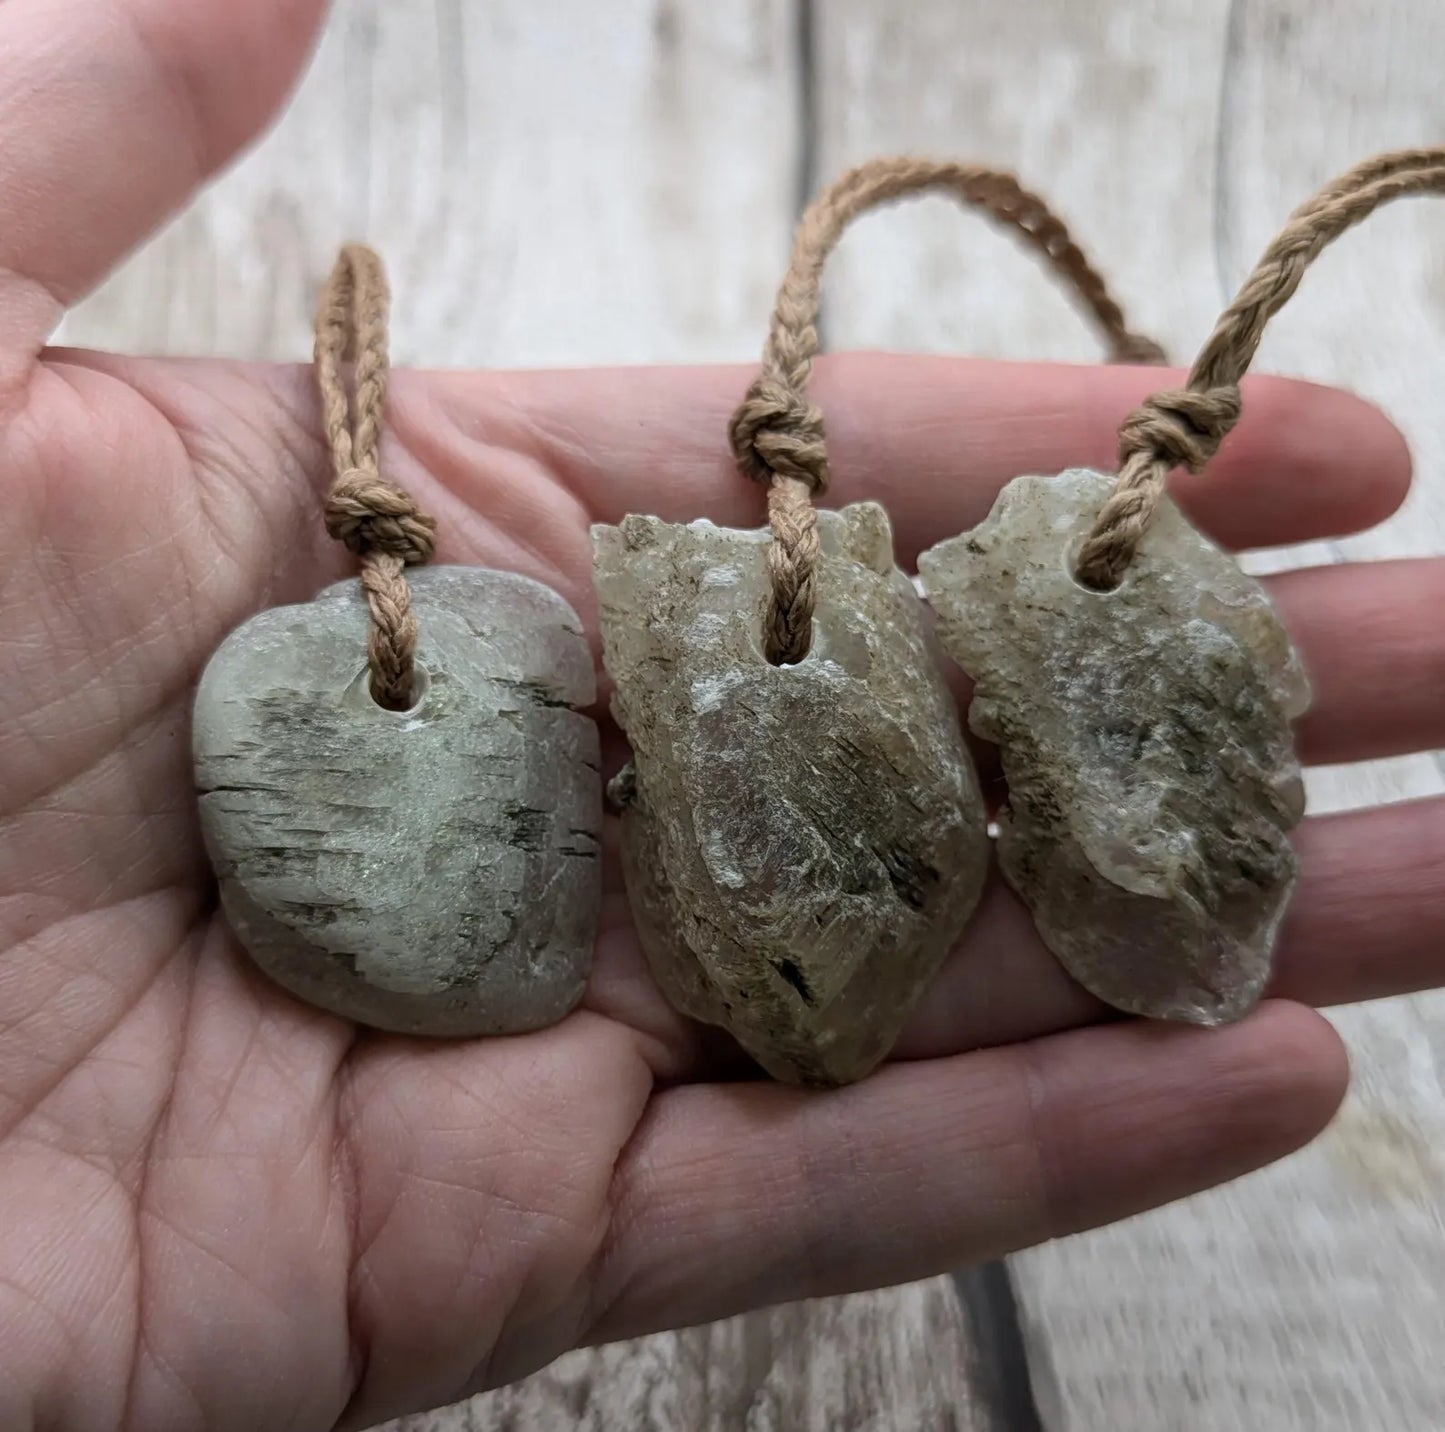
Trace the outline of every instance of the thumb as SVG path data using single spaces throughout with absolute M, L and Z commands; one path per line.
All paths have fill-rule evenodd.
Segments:
M 298 76 L 324 14 L 325 0 L 9 0 L 0 7 L 0 281 L 0 392 L 23 377 L 60 316 L 269 123 Z

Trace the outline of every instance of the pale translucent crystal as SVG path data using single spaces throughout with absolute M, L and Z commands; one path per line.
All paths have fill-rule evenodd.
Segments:
M 1297 863 L 1287 835 L 1303 812 L 1303 792 L 1289 724 L 1308 704 L 1308 683 L 1287 636 L 1261 585 L 1194 529 L 1167 498 L 1117 591 L 1092 592 L 1072 575 L 1077 551 L 1113 482 L 1093 471 L 1073 470 L 1056 477 L 1019 477 L 1004 489 L 984 524 L 921 555 L 919 566 L 928 597 L 940 615 L 942 643 L 977 683 L 969 716 L 973 731 L 999 746 L 1010 795 L 998 829 L 1003 873 L 1031 909 L 1042 938 L 1074 976 L 1098 997 L 1125 1011 L 1210 1024 L 1238 1018 L 1256 1002 L 1268 978 L 1275 934 L 1296 879 Z
M 309 604 L 262 611 L 231 634 L 210 661 L 196 694 L 194 748 L 202 823 L 229 923 L 257 963 L 278 982 L 316 1005 L 380 1028 L 432 1035 L 471 1035 L 535 1029 L 563 1016 L 580 999 L 590 964 L 598 905 L 601 802 L 597 728 L 573 707 L 589 705 L 596 695 L 592 660 L 575 615 L 556 593 L 521 576 L 479 569 L 438 567 L 409 576 L 419 628 L 417 701 L 406 714 L 384 710 L 370 698 L 366 670 L 368 609 L 356 580 L 334 585 Z
M 593 531 L 605 661 L 615 684 L 613 710 L 631 742 L 634 763 L 613 786 L 623 803 L 623 868 L 643 948 L 664 994 L 685 1014 L 726 1027 L 769 1073 L 790 1080 L 833 1084 L 860 1078 L 882 1059 L 977 903 L 988 855 L 982 803 L 953 702 L 925 637 L 923 605 L 894 564 L 887 517 L 874 503 L 818 514 L 822 548 L 812 652 L 797 666 L 772 667 L 762 654 L 761 635 L 769 589 L 766 531 L 742 531 L 635 516 Z

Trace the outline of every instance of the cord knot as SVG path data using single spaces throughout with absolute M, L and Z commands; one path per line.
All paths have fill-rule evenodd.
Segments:
M 325 518 L 328 533 L 358 555 L 376 552 L 394 556 L 409 565 L 421 565 L 431 560 L 435 541 L 435 520 L 420 511 L 411 497 L 383 480 L 377 473 L 350 467 L 335 480 L 326 499 Z
M 822 411 L 799 392 L 772 377 L 763 374 L 754 381 L 730 422 L 729 433 L 732 449 L 742 472 L 755 480 L 769 484 L 774 477 L 791 478 L 803 483 L 815 497 L 827 488 L 829 473 Z
M 1241 404 L 1238 386 L 1226 385 L 1198 392 L 1185 388 L 1160 391 L 1143 402 L 1120 426 L 1119 454 L 1121 465 L 1141 452 L 1155 455 L 1171 468 L 1181 467 L 1196 473 L 1211 459 L 1240 416 Z

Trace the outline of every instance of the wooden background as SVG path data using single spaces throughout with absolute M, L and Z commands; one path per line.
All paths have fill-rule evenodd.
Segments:
M 1012 166 L 1062 210 L 1121 291 L 1134 322 L 1186 358 L 1288 209 L 1328 175 L 1380 148 L 1445 140 L 1445 4 L 1424 0 L 612 0 L 340 0 L 308 79 L 276 132 L 66 322 L 67 342 L 297 360 L 307 354 L 314 292 L 340 239 L 365 236 L 386 254 L 398 294 L 397 359 L 431 365 L 549 365 L 754 358 L 800 201 L 843 165 L 881 151 L 912 149 Z M 1445 1423 L 1445 997 L 1340 1011 L 1356 1074 L 1345 1113 L 1309 1151 L 1229 1188 L 954 1279 L 774 1312 L 568 1357 L 525 1384 L 402 1424 L 410 1432 L 640 1428 L 699 1432 L 900 1429 L 1198 1432 L 1437 1432 Z M 1419 483 L 1406 512 L 1365 538 L 1257 559 L 1258 566 L 1445 550 L 1445 214 L 1423 203 L 1390 209 L 1327 254 L 1267 340 L 1258 366 L 1349 385 L 1383 404 L 1411 437 Z M 825 322 L 829 344 L 1092 360 L 1093 342 L 1055 289 L 1003 237 L 936 200 L 865 220 L 845 241 L 828 279 Z M 1316 810 L 1441 791 L 1442 769 L 1434 756 L 1314 773 Z

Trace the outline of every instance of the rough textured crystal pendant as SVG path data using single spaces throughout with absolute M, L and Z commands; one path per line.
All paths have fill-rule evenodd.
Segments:
M 527 578 L 495 571 L 439 566 L 405 577 L 402 568 L 430 556 L 433 527 L 404 493 L 380 478 L 376 460 L 385 371 L 385 285 L 376 256 L 352 247 L 339 260 L 318 325 L 318 368 L 337 477 L 328 500 L 328 527 L 361 554 L 362 581 L 331 586 L 310 603 L 261 612 L 228 636 L 204 672 L 195 706 L 194 747 L 201 822 L 231 929 L 259 966 L 290 991 L 339 1015 L 385 1029 L 428 1035 L 473 1035 L 534 1029 L 560 1019 L 580 998 L 590 964 L 599 898 L 600 785 L 597 729 L 579 710 L 596 695 L 592 659 L 576 617 L 557 593 Z M 348 342 L 356 351 L 356 398 L 350 406 L 338 370 Z
M 929 597 L 942 617 L 942 641 L 977 683 L 969 720 L 977 733 L 998 744 L 1009 792 L 998 841 L 1003 872 L 1031 909 L 1042 938 L 1081 984 L 1119 1009 L 1210 1024 L 1240 1017 L 1267 987 L 1276 936 L 1298 872 L 1288 835 L 1305 806 L 1290 724 L 1309 704 L 1305 673 L 1263 588 L 1192 527 L 1164 492 L 1171 469 L 1202 469 L 1240 416 L 1240 383 L 1270 318 L 1294 292 L 1308 264 L 1329 241 L 1395 196 L 1445 189 L 1445 150 L 1380 155 L 1337 179 L 1295 212 L 1221 318 L 1181 389 L 1158 393 L 1123 423 L 1117 479 L 1086 471 L 1017 479 L 1005 488 L 985 523 L 924 553 L 919 564 Z
M 616 686 L 612 709 L 632 743 L 633 761 L 612 786 L 622 813 L 624 871 L 641 944 L 664 994 L 682 1013 L 727 1027 L 764 1068 L 781 1079 L 833 1084 L 859 1078 L 880 1061 L 976 905 L 988 858 L 982 804 L 954 705 L 924 636 L 922 603 L 893 561 L 890 528 L 881 507 L 867 503 L 817 515 L 819 593 L 807 653 L 791 664 L 768 659 L 761 618 L 771 599 L 770 534 L 630 516 L 618 527 L 594 528 L 595 564 L 606 664 Z
M 1101 592 L 1082 583 L 1074 569 L 1076 556 L 1114 482 L 1103 474 L 1076 469 L 1057 477 L 1020 477 L 1005 487 L 988 519 L 972 532 L 944 542 L 919 558 L 926 591 L 941 616 L 941 642 L 976 682 L 969 725 L 1000 750 L 1009 796 L 998 823 L 1001 868 L 1032 912 L 1042 937 L 1071 973 L 1100 998 L 1131 1012 L 1209 1023 L 1235 1018 L 1256 1003 L 1268 976 L 1272 943 L 1296 877 L 1296 859 L 1286 834 L 1303 812 L 1303 790 L 1288 723 L 1307 705 L 1308 688 L 1297 658 L 1261 586 L 1190 526 L 1172 502 L 1163 498 L 1150 533 L 1117 586 Z

